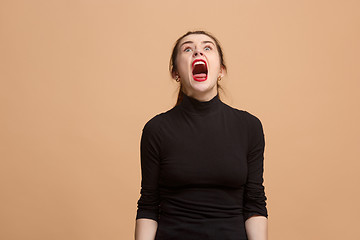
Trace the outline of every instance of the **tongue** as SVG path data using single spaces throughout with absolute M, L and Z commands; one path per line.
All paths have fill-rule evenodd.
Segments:
M 193 77 L 197 79 L 205 79 L 207 75 L 206 73 L 200 73 L 198 74 L 193 74 Z

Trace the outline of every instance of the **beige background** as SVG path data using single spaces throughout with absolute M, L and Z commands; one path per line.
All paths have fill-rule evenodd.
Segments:
M 270 239 L 298 240 L 311 239 L 360 239 L 359 212 L 360 98 L 360 0 L 305 0 L 161 1 L 77 0 L 70 1 L 28 0 L 0 0 L 0 212 L 0 239 L 13 240 L 74 240 L 133 239 L 137 200 L 140 190 L 140 171 L 139 144 L 142 127 L 151 117 L 172 107 L 175 103 L 177 87 L 167 71 L 171 49 L 176 39 L 188 30 L 205 29 L 218 37 L 223 46 L 229 71 L 227 76 L 222 82 L 226 93 L 222 100 L 235 108 L 247 110 L 260 118 L 263 124 L 266 138 L 265 167 L 265 184 L 268 201 Z

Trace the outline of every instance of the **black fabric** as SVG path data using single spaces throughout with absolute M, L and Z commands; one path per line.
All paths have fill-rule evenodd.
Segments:
M 266 198 L 263 183 L 263 156 L 265 144 L 262 125 L 259 119 L 246 111 L 235 109 L 222 102 L 217 94 L 211 101 L 202 102 L 184 94 L 181 104 L 163 113 L 158 114 L 147 122 L 143 129 L 140 147 L 142 176 L 140 196 L 138 204 L 136 219 L 144 218 L 156 220 L 159 223 L 155 240 L 190 240 L 194 239 L 209 240 L 235 240 L 246 239 L 245 220 L 254 215 L 261 215 L 267 217 Z

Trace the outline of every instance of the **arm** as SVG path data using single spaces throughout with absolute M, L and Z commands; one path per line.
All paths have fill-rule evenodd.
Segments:
M 245 221 L 245 226 L 247 234 L 249 240 L 267 240 L 268 238 L 268 234 L 267 236 L 268 230 L 267 226 L 268 226 L 267 222 L 268 222 L 266 217 L 258 215 L 254 215 L 256 216 L 251 217 Z
M 249 122 L 249 149 L 247 158 L 248 162 L 248 172 L 247 183 L 245 184 L 244 199 L 244 211 L 245 227 L 249 240 L 267 240 L 267 218 L 266 199 L 263 183 L 263 171 L 264 153 L 265 143 L 262 125 L 259 119 L 252 115 Z
M 136 218 L 135 235 L 135 240 L 154 240 L 158 226 L 159 208 L 159 204 L 158 181 L 160 169 L 160 138 L 159 134 L 158 121 L 150 121 L 145 126 L 142 133 L 140 145 L 141 169 L 142 175 L 140 197 L 138 201 L 138 206 Z
M 156 233 L 158 224 L 157 221 L 155 221 L 151 219 L 147 219 L 143 218 L 145 219 L 138 219 L 136 220 L 135 233 L 135 240 L 154 240 L 155 238 Z

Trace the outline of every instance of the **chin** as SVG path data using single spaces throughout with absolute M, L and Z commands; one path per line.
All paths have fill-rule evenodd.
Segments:
M 212 90 L 213 90 L 214 87 L 217 87 L 215 86 L 210 86 L 207 84 L 198 84 L 197 86 L 193 86 L 193 91 L 199 92 L 203 93 L 208 92 Z

